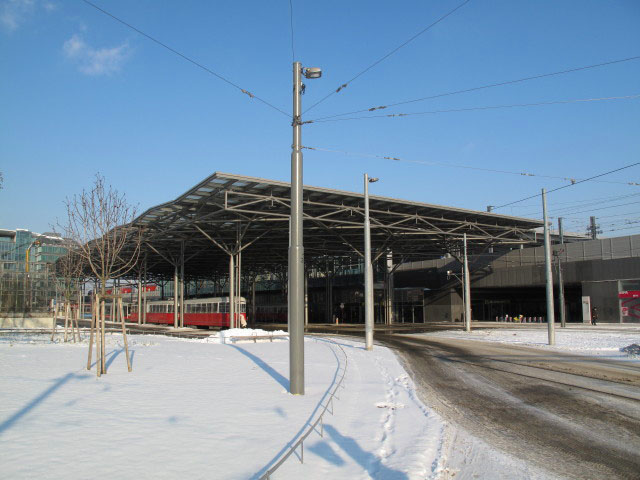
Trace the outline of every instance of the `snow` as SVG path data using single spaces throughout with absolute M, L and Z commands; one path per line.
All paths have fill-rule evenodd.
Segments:
M 473 329 L 468 333 L 462 330 L 433 332 L 421 334 L 430 337 L 441 337 L 511 344 L 569 353 L 592 356 L 615 360 L 625 360 L 635 362 L 640 362 L 640 356 L 626 353 L 623 348 L 635 343 L 640 343 L 640 325 L 587 326 L 587 327 L 570 325 L 565 328 L 556 327 L 555 332 L 556 345 L 552 346 L 548 345 L 548 334 L 547 327 L 532 327 L 524 325 L 516 328 Z
M 286 332 L 270 332 L 243 329 L 225 331 L 199 340 L 137 335 L 128 336 L 133 373 L 127 372 L 121 334 L 107 336 L 108 374 L 98 379 L 94 370 L 86 371 L 87 341 L 63 344 L 60 333 L 53 344 L 47 335 L 0 335 L 0 471 L 4 478 L 66 478 L 70 480 L 89 478 L 192 478 L 257 479 L 308 430 L 321 413 L 345 368 L 344 387 L 339 389 L 323 420 L 324 436 L 313 430 L 304 442 L 304 463 L 299 462 L 300 450 L 288 457 L 272 479 L 437 479 L 492 478 L 550 479 L 548 474 L 494 448 L 443 419 L 419 400 L 415 386 L 391 350 L 377 345 L 368 353 L 358 341 L 312 337 L 305 338 L 305 396 L 293 396 L 288 393 L 289 344 Z M 599 331 L 557 331 L 558 349 L 609 356 L 622 355 L 618 348 L 637 342 L 639 330 Z M 511 328 L 498 330 L 448 331 L 428 335 L 506 342 L 545 348 L 546 329 Z M 256 338 L 274 334 L 273 341 Z
M 5 478 L 178 478 L 258 478 L 317 417 L 347 364 L 344 387 L 339 389 L 333 404 L 333 416 L 328 411 L 324 418 L 324 437 L 313 431 L 304 443 L 304 464 L 293 454 L 271 478 L 282 479 L 370 478 L 401 479 L 435 478 L 439 475 L 444 423 L 418 400 L 414 385 L 390 350 L 379 346 L 369 353 L 357 342 L 307 338 L 305 342 L 306 395 L 295 396 L 288 394 L 288 341 L 222 344 L 219 335 L 197 340 L 132 335 L 128 337 L 134 372 L 127 373 L 121 334 L 108 335 L 108 374 L 97 379 L 94 370 L 86 371 L 87 343 L 50 343 L 48 335 L 16 335 L 0 337 L 0 470 Z

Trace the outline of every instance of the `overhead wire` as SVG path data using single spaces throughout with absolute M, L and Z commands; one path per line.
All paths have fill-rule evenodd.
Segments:
M 155 38 L 116 16 L 88 0 L 80 0 L 84 3 L 141 35 L 187 61 L 235 88 L 252 99 L 255 99 L 290 118 L 290 114 L 249 91 L 220 74 L 182 53 L 170 46 Z
M 573 183 L 578 183 L 585 180 L 577 178 L 539 174 L 528 172 L 513 171 L 480 167 L 442 162 L 430 161 L 425 161 L 406 159 L 394 156 L 389 156 L 374 154 L 361 153 L 311 146 L 302 146 L 301 148 L 309 150 L 337 153 L 346 155 L 363 157 L 368 158 L 375 158 L 410 163 L 432 166 L 437 166 L 453 168 L 467 169 L 471 170 L 520 176 L 545 178 L 566 181 Z M 610 183 L 637 186 L 640 186 L 640 183 L 632 182 L 621 182 L 601 180 L 602 183 Z
M 621 63 L 640 59 L 640 55 L 621 59 L 613 60 L 601 63 L 584 66 L 558 71 L 530 76 L 517 79 L 500 82 L 448 92 L 441 93 L 429 96 L 378 106 L 316 118 L 315 121 L 361 113 L 390 108 L 397 106 L 424 101 L 433 99 L 486 89 L 514 84 L 523 82 L 533 80 L 560 75 Z
M 309 120 L 301 123 L 304 124 L 334 122 L 378 118 L 388 118 L 447 113 L 454 113 L 489 110 L 542 106 L 579 103 L 618 100 L 626 100 L 640 98 L 640 94 L 634 94 L 632 95 L 594 98 L 574 99 L 541 102 L 518 104 L 513 104 L 473 107 L 456 109 L 447 109 L 418 112 L 382 114 L 354 117 L 337 118 L 320 120 Z
M 548 191 L 545 193 L 551 193 L 557 191 L 583 183 L 588 181 L 592 181 L 597 178 L 621 171 L 632 167 L 640 165 L 640 162 L 636 162 L 631 164 L 599 174 L 593 176 L 579 181 L 573 182 L 570 184 L 558 187 Z M 541 193 L 530 196 L 502 205 L 493 207 L 492 210 L 497 210 L 495 209 L 501 208 L 527 200 L 541 196 Z
M 470 2 L 472 0 L 466 0 L 435 21 L 389 52 L 377 60 L 361 71 L 349 80 L 341 84 L 337 89 L 332 91 L 328 94 L 312 105 L 302 113 L 306 113 L 314 108 L 335 94 L 346 88 L 351 83 L 363 75 L 389 57 L 438 24 Z

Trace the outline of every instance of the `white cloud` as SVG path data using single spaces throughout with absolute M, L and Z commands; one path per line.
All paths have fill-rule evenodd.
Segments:
M 63 46 L 63 51 L 66 57 L 76 62 L 78 66 L 79 71 L 88 75 L 108 75 L 116 72 L 120 70 L 122 65 L 131 53 L 127 42 L 115 47 L 95 49 L 88 45 L 78 34 L 74 34 L 71 38 L 66 41 Z
M 5 0 L 0 3 L 0 26 L 6 31 L 10 33 L 18 29 L 23 22 L 34 12 L 35 6 L 35 0 Z

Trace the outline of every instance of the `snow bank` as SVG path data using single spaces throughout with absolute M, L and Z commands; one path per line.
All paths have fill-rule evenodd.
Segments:
M 240 341 L 264 342 L 288 340 L 289 333 L 281 330 L 273 331 L 266 331 L 261 329 L 239 328 L 230 329 L 222 330 L 213 334 L 207 338 L 207 343 L 220 343 L 224 344 L 229 343 L 236 343 Z
M 522 327 L 518 328 L 476 329 L 468 333 L 461 330 L 436 332 L 421 334 L 431 337 L 440 337 L 465 339 L 513 344 L 578 354 L 596 356 L 619 360 L 640 361 L 637 355 L 629 354 L 621 349 L 635 343 L 640 343 L 640 326 L 610 326 L 606 328 L 594 327 L 575 327 L 571 326 L 563 329 L 557 326 L 555 330 L 556 345 L 548 346 L 548 335 L 546 327 L 541 328 Z

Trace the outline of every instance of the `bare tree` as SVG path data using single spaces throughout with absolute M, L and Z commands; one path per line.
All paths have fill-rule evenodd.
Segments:
M 64 238 L 65 238 L 63 245 L 67 252 L 57 260 L 55 264 L 55 279 L 56 289 L 60 296 L 64 301 L 64 314 L 65 320 L 64 337 L 64 341 L 67 341 L 69 321 L 71 324 L 71 330 L 73 341 L 76 342 L 76 333 L 79 341 L 78 317 L 80 316 L 81 303 L 79 300 L 81 286 L 84 280 L 84 268 L 85 264 L 82 257 L 79 252 L 80 246 L 68 237 L 68 231 Z M 72 305 L 76 300 L 78 301 L 75 325 L 75 332 L 74 329 Z M 55 332 L 57 307 L 53 313 L 54 316 L 53 321 L 52 340 Z
M 78 246 L 77 252 L 92 274 L 99 280 L 100 290 L 98 297 L 103 304 L 94 304 L 94 309 L 89 350 L 88 369 L 90 365 L 94 326 L 101 331 L 96 339 L 97 353 L 100 357 L 97 370 L 98 375 L 106 373 L 105 358 L 105 330 L 104 299 L 106 295 L 106 285 L 108 280 L 123 276 L 133 269 L 139 259 L 141 240 L 141 230 L 131 225 L 136 215 L 136 208 L 128 203 L 125 196 L 106 184 L 103 176 L 96 174 L 94 184 L 90 190 L 83 190 L 82 193 L 66 199 L 68 219 L 66 230 L 69 236 Z M 128 364 L 130 369 L 127 342 L 125 333 L 124 318 L 121 318 L 123 335 Z M 114 317 L 123 310 L 119 308 L 116 312 L 112 312 Z

